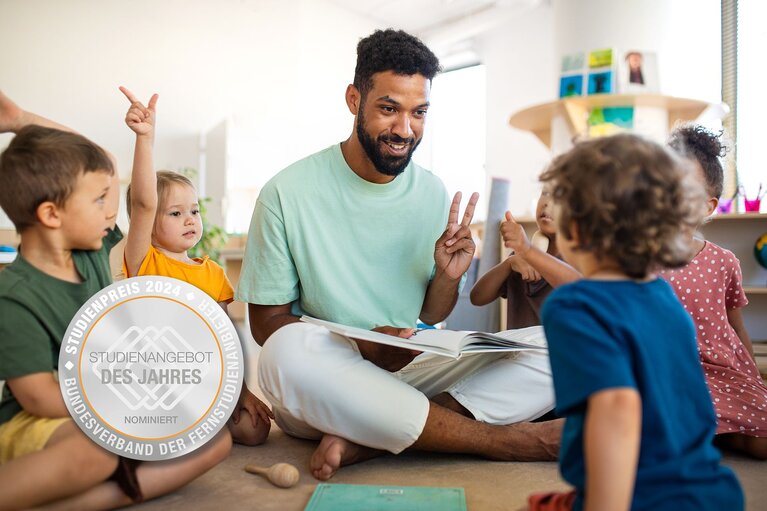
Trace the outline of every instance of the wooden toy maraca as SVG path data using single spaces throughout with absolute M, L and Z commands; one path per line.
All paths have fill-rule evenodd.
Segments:
M 289 488 L 295 485 L 298 481 L 300 477 L 298 469 L 293 465 L 286 463 L 278 463 L 268 468 L 265 468 L 250 464 L 247 465 L 243 468 L 246 472 L 263 476 L 274 485 L 283 488 Z

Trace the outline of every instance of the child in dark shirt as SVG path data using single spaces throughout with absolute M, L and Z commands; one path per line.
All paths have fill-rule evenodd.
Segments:
M 530 500 L 530 510 L 563 509 L 655 510 L 743 510 L 743 493 L 732 471 L 720 464 L 720 454 L 712 444 L 717 423 L 697 354 L 694 325 L 667 283 L 655 275 L 659 269 L 684 265 L 691 255 L 691 234 L 703 215 L 702 188 L 682 161 L 659 145 L 636 136 L 624 134 L 582 143 L 556 159 L 541 180 L 551 184 L 556 209 L 558 245 L 565 260 L 583 275 L 582 279 L 554 290 L 544 306 L 542 317 L 548 343 L 556 396 L 556 411 L 566 418 L 560 454 L 561 475 L 576 488 L 571 494 L 534 495 Z

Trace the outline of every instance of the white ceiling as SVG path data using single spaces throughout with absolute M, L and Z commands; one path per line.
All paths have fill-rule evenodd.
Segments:
M 372 19 L 384 26 L 401 29 L 419 35 L 436 31 L 471 17 L 485 16 L 513 5 L 517 6 L 535 4 L 539 1 L 521 0 L 329 0 L 333 3 L 355 13 Z

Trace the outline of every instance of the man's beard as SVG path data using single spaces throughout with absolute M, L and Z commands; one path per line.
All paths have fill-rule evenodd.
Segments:
M 413 153 L 421 140 L 415 141 L 414 137 L 406 138 L 402 138 L 395 134 L 381 135 L 376 139 L 372 138 L 365 129 L 365 125 L 364 110 L 360 108 L 358 115 L 356 132 L 359 140 L 368 157 L 375 167 L 377 171 L 385 175 L 396 177 L 403 172 L 409 163 Z M 395 144 L 406 144 L 410 145 L 410 149 L 403 157 L 397 157 L 384 154 L 380 149 L 379 144 L 384 144 L 388 142 Z

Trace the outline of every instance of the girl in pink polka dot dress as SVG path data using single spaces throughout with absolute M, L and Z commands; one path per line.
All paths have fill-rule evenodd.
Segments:
M 675 270 L 666 270 L 660 274 L 671 284 L 684 307 L 691 316 L 696 326 L 699 354 L 717 415 L 717 444 L 738 450 L 760 459 L 767 459 L 767 389 L 755 364 L 752 344 L 744 325 L 740 309 L 749 303 L 742 288 L 742 276 L 739 262 L 732 252 L 707 241 L 695 238 L 698 254 L 685 266 Z M 670 146 L 697 163 L 698 171 L 704 182 L 709 198 L 707 203 L 709 215 L 716 209 L 723 185 L 723 171 L 719 158 L 725 151 L 718 137 L 701 126 L 687 125 L 676 129 L 672 134 Z

